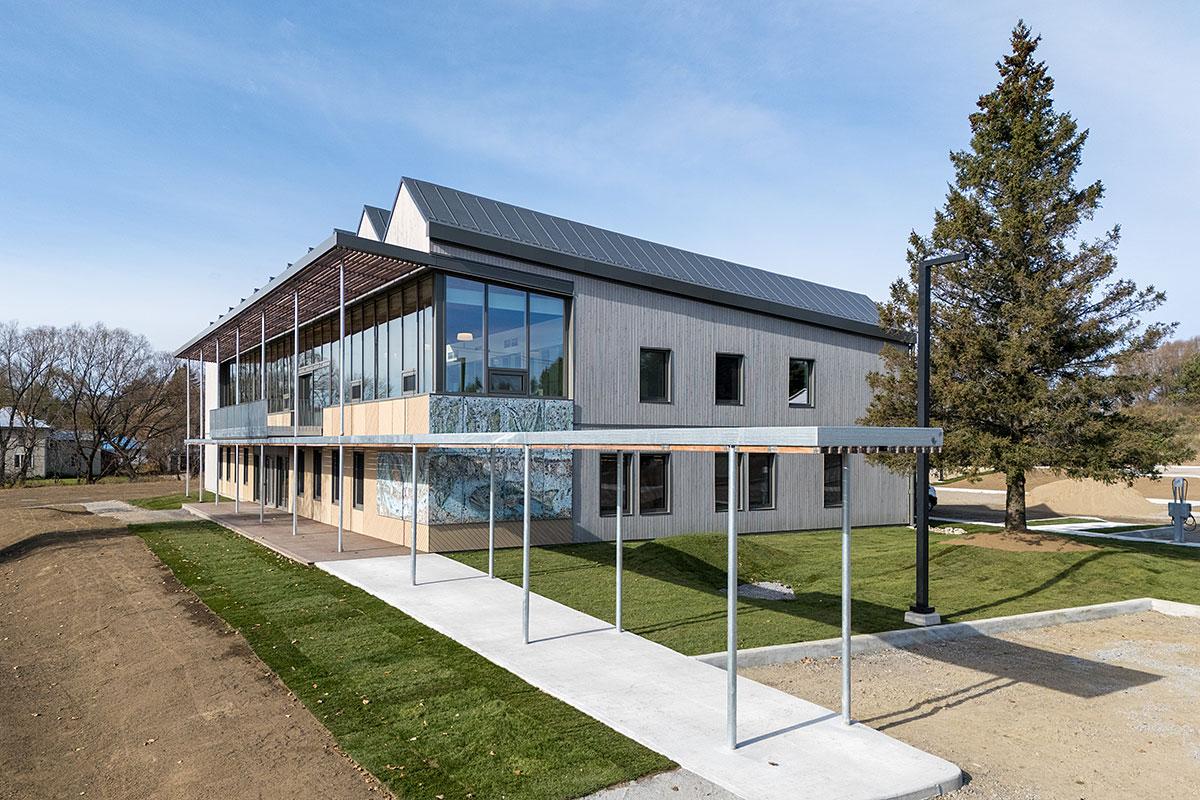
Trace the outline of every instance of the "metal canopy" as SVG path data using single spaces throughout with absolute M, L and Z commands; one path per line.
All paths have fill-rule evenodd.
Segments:
M 936 428 L 867 427 L 863 426 L 807 426 L 798 427 L 663 428 L 602 429 L 536 432 L 419 434 L 329 436 L 282 436 L 259 438 L 213 438 L 188 440 L 192 444 L 228 444 L 342 446 L 373 448 L 411 447 L 430 448 L 521 448 L 654 450 L 671 451 L 723 451 L 732 446 L 743 451 L 757 449 L 769 452 L 934 452 L 942 446 L 942 429 Z

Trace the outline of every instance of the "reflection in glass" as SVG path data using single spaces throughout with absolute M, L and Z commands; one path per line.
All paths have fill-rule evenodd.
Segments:
M 481 393 L 483 389 L 483 333 L 484 287 L 482 283 L 455 277 L 446 277 L 445 318 L 446 351 L 445 356 L 445 387 L 447 392 L 466 393 Z

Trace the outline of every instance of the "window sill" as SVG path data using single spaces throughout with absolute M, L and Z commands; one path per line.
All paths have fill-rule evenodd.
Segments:
M 671 510 L 667 509 L 668 510 L 640 511 L 639 509 L 639 516 L 666 516 L 671 514 Z
M 669 399 L 652 399 L 640 398 L 639 402 L 644 404 L 667 405 L 672 405 L 673 401 Z

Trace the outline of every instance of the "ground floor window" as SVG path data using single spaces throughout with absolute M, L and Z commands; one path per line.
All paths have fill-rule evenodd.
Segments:
M 336 450 L 331 451 L 331 500 L 336 503 L 340 501 L 342 472 L 341 474 L 340 452 Z
M 823 495 L 825 508 L 837 508 L 843 505 L 843 455 L 838 453 L 825 453 L 824 460 Z
M 249 448 L 247 448 L 242 451 L 242 483 L 248 483 L 250 479 L 249 476 Z
M 617 453 L 601 453 L 600 458 L 600 476 L 599 487 L 601 516 L 615 516 L 617 501 Z M 633 455 L 625 452 L 623 459 L 623 484 L 622 511 L 625 516 L 633 514 Z
M 644 453 L 639 456 L 638 471 L 638 492 L 639 514 L 664 514 L 670 512 L 670 453 Z
M 353 487 L 352 499 L 354 508 L 362 509 L 364 501 L 365 465 L 365 458 L 364 453 L 356 451 L 352 457 Z
M 297 453 L 298 464 L 296 472 L 297 490 L 297 495 L 303 495 L 305 482 L 304 477 L 306 473 L 306 455 L 305 451 L 301 450 Z
M 775 508 L 775 455 L 768 453 L 738 453 L 737 458 L 737 468 L 736 507 L 738 511 L 746 510 L 748 504 L 749 510 L 767 510 Z M 714 460 L 714 483 L 715 511 L 724 513 L 728 507 L 728 453 L 716 453 Z
M 255 478 L 253 482 L 253 501 L 260 501 L 260 490 L 262 482 L 261 477 L 260 452 L 254 449 L 253 454 L 253 466 Z
M 322 450 L 317 450 L 313 452 L 312 467 L 313 498 L 317 500 L 321 499 L 322 493 L 321 477 L 322 467 Z

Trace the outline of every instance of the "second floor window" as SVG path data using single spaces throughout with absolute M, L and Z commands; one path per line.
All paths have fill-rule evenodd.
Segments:
M 639 391 L 640 401 L 646 403 L 667 403 L 671 401 L 671 351 L 667 349 L 641 348 L 639 366 Z
M 793 407 L 815 407 L 813 384 L 814 362 L 809 359 L 791 358 L 789 362 L 789 405 Z
M 715 363 L 715 402 L 719 405 L 743 405 L 744 382 L 743 375 L 744 355 L 717 353 Z

